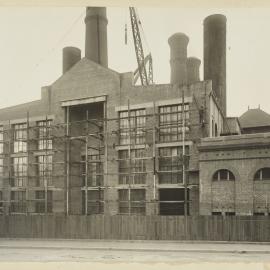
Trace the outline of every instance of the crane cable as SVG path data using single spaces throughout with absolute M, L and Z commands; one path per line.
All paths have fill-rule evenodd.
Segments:
M 125 23 L 125 45 L 127 45 L 127 23 Z
M 66 38 L 70 33 L 75 25 L 77 24 L 80 19 L 81 19 L 85 12 L 83 11 L 73 22 L 64 33 L 51 49 L 49 50 L 48 51 L 47 55 L 40 59 L 40 61 L 35 65 L 36 67 L 40 65 L 39 64 L 43 62 L 47 56 L 54 52 L 57 48 Z
M 33 74 L 38 67 L 49 57 L 53 54 L 58 47 L 66 38 L 69 35 L 73 28 L 78 22 L 84 14 L 85 13 L 84 11 L 78 16 L 77 16 L 73 22 L 64 33 L 51 49 L 48 50 L 47 53 L 45 53 L 43 57 L 42 57 L 35 63 L 33 67 L 25 77 L 25 78 L 28 77 L 27 81 L 32 78 Z M 18 85 L 19 90 L 20 89 L 23 88 L 26 82 L 26 79 L 24 82 L 20 82 Z
M 127 33 L 127 9 L 125 9 L 125 44 L 126 46 L 128 42 Z

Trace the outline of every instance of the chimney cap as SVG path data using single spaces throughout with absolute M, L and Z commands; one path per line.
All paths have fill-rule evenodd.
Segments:
M 104 17 L 106 17 L 106 7 L 86 7 L 86 16 L 90 16 L 97 15 Z
M 63 51 L 67 52 L 71 52 L 81 54 L 81 50 L 79 48 L 72 46 L 67 46 L 63 48 Z
M 191 56 L 192 57 L 188 57 L 187 60 L 187 62 L 191 63 L 195 63 L 199 65 L 200 63 L 201 65 L 201 60 L 199 58 Z
M 226 23 L 227 19 L 225 15 L 221 14 L 214 14 L 207 16 L 204 20 L 204 24 L 210 23 L 214 21 L 217 22 L 222 22 Z
M 179 32 L 177 33 L 176 33 L 170 36 L 168 40 L 169 45 L 171 45 L 173 43 L 178 42 L 182 42 L 180 43 L 185 42 L 187 45 L 189 41 L 189 37 L 184 33 Z

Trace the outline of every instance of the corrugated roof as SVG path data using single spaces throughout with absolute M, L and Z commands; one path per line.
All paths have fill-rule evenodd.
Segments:
M 265 126 L 270 126 L 270 115 L 264 111 L 259 108 L 255 109 L 250 109 L 248 110 L 243 114 L 239 117 L 239 121 L 242 128 L 260 127 Z

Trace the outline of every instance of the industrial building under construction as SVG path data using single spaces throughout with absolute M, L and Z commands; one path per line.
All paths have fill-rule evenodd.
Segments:
M 247 112 L 240 118 L 227 116 L 226 89 L 226 16 L 217 14 L 211 15 L 204 20 L 204 80 L 200 79 L 199 71 L 201 62 L 198 58 L 187 56 L 188 36 L 183 33 L 176 33 L 169 37 L 171 76 L 170 84 L 151 84 L 152 78 L 147 78 L 144 63 L 139 63 L 138 70 L 142 85 L 135 85 L 133 72 L 119 73 L 108 68 L 107 35 L 107 24 L 106 7 L 91 7 L 86 9 L 85 24 L 86 28 L 85 47 L 85 57 L 81 58 L 81 50 L 70 46 L 63 49 L 63 75 L 49 86 L 42 87 L 40 100 L 5 108 L 0 110 L 0 213 L 7 215 L 13 214 L 110 215 L 126 214 L 133 215 L 268 215 L 270 210 L 270 132 L 270 116 L 259 109 Z M 249 124 L 255 113 L 260 121 Z

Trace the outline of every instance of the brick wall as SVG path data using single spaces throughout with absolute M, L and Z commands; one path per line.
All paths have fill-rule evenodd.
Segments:
M 270 181 L 254 181 L 254 176 L 257 170 L 266 167 L 270 167 L 270 157 L 269 159 L 270 149 L 269 145 L 270 139 L 270 133 L 261 134 L 236 136 L 232 136 L 216 139 L 218 138 L 201 140 L 200 149 L 200 215 L 209 215 L 214 211 L 222 212 L 235 211 L 237 215 L 251 215 L 255 212 L 269 213 Z M 226 169 L 231 171 L 235 177 L 235 181 L 212 181 L 214 173 L 221 169 Z
M 83 59 L 74 66 L 50 86 L 42 87 L 42 100 L 6 109 L 0 110 L 0 121 L 19 119 L 30 110 L 30 117 L 38 117 L 50 114 L 54 116 L 53 126 L 65 123 L 65 110 L 61 105 L 62 101 L 76 99 L 99 96 L 107 96 L 106 106 L 108 118 L 118 118 L 117 106 L 127 106 L 128 102 L 132 106 L 137 104 L 148 103 L 153 105 L 146 108 L 146 115 L 154 112 L 153 102 L 178 99 L 182 97 L 183 91 L 185 97 L 193 98 L 190 104 L 190 127 L 186 140 L 191 141 L 190 152 L 190 161 L 189 168 L 192 172 L 188 181 L 194 185 L 189 193 L 192 201 L 191 211 L 194 215 L 198 214 L 199 205 L 198 172 L 198 153 L 197 146 L 201 137 L 209 136 L 209 95 L 212 87 L 210 81 L 199 82 L 180 88 L 175 85 L 153 85 L 146 87 L 132 85 L 132 73 L 121 74 L 114 72 L 86 59 Z M 104 199 L 109 202 L 105 206 L 104 212 L 111 215 L 118 214 L 118 192 L 116 188 L 120 188 L 118 181 L 118 152 L 116 147 L 119 143 L 117 134 L 118 126 L 118 121 L 107 121 L 107 136 L 106 149 L 108 157 L 104 165 L 105 174 L 104 179 L 105 184 Z M 59 176 L 53 180 L 55 185 L 53 212 L 62 213 L 66 212 L 66 168 L 65 161 L 67 145 L 64 138 L 65 132 L 65 126 L 61 125 L 53 131 L 55 150 L 53 156 L 54 167 L 53 165 L 54 174 Z M 82 210 L 81 186 L 81 177 L 77 176 L 79 171 L 78 167 L 71 165 L 71 171 L 69 197 L 70 202 L 69 206 L 71 214 L 81 214 Z M 148 203 L 146 209 L 147 216 L 158 212 L 158 203 L 154 199 L 154 191 L 153 174 L 149 173 L 146 179 L 146 199 Z M 73 141 L 70 145 L 70 162 L 79 161 L 84 142 Z M 153 152 L 153 133 L 148 131 L 145 145 L 147 156 L 151 157 Z M 200 118 L 198 108 L 204 107 L 205 125 L 199 125 Z M 150 157 L 146 165 L 149 172 L 153 171 L 153 161 Z M 153 124 L 153 116 L 148 116 L 145 124 L 150 128 Z M 75 135 L 80 133 L 80 127 L 72 129 Z M 159 192 L 156 192 L 156 200 Z

